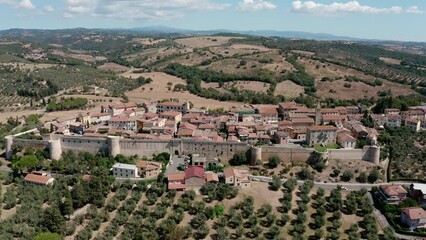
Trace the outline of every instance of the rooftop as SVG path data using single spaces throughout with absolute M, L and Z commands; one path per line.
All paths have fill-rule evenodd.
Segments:
M 426 212 L 423 208 L 419 207 L 408 207 L 403 209 L 402 212 L 406 214 L 411 220 L 426 219 Z
M 337 131 L 337 128 L 333 126 L 329 125 L 324 125 L 326 126 L 311 126 L 307 128 L 307 130 L 314 131 Z

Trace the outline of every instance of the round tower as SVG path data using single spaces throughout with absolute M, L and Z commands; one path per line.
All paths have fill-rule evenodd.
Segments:
M 11 160 L 13 156 L 13 152 L 12 148 L 13 142 L 13 136 L 11 135 L 5 137 L 6 143 L 6 152 L 5 154 L 6 160 Z
M 55 160 L 59 160 L 61 158 L 62 152 L 61 143 L 61 139 L 58 139 L 54 140 L 49 140 L 48 142 L 48 146 L 50 154 L 50 159 Z
M 380 147 L 378 146 L 371 146 L 370 149 L 370 161 L 375 164 L 378 165 L 380 164 Z
M 119 154 L 121 153 L 120 148 L 120 137 L 118 136 L 108 136 L 107 140 L 109 153 L 110 156 L 114 157 Z
M 261 147 L 258 147 L 252 146 L 250 150 L 250 160 L 249 165 L 253 166 L 256 165 L 256 161 L 258 160 L 262 160 L 262 151 Z

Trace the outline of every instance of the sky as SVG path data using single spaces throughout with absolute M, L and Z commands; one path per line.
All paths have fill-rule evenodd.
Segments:
M 0 0 L 0 29 L 18 28 L 35 29 L 57 29 L 83 27 L 88 28 L 128 28 L 158 26 L 163 26 L 195 30 L 213 30 L 217 29 L 240 30 L 258 30 L 301 31 L 315 33 L 327 33 L 336 35 L 371 39 L 413 41 L 419 41 L 426 42 L 426 0 Z

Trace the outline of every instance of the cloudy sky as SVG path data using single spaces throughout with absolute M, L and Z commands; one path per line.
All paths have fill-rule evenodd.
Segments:
M 235 30 L 268 30 L 301 31 L 320 33 L 329 33 L 337 35 L 375 39 L 405 40 L 412 41 L 426 41 L 426 0 L 255 0 L 0 0 L 0 29 L 17 28 L 36 28 L 51 29 L 80 27 L 93 28 L 125 28 L 155 26 L 164 26 L 198 30 L 226 29 Z

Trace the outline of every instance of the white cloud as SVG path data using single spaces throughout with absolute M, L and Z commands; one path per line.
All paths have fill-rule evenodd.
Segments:
M 237 10 L 242 11 L 254 11 L 267 10 L 271 10 L 277 8 L 277 6 L 270 2 L 269 2 L 262 0 L 244 0 L 240 2 L 237 8 Z
M 412 6 L 408 8 L 407 8 L 406 12 L 409 13 L 423 14 L 422 13 L 424 12 L 417 6 Z
M 43 7 L 44 12 L 51 12 L 55 11 L 54 7 L 50 5 L 47 5 Z
M 0 0 L 0 4 L 7 5 L 11 7 L 17 8 L 30 9 L 34 9 L 36 8 L 32 2 L 30 1 L 32 0 Z
M 31 1 L 32 0 L 22 0 L 18 5 L 19 7 L 27 9 L 35 9 L 35 7 Z
M 381 8 L 373 7 L 366 5 L 362 5 L 357 1 L 350 1 L 345 3 L 341 3 L 335 2 L 328 4 L 323 4 L 312 1 L 307 1 L 303 2 L 298 0 L 292 2 L 293 11 L 321 15 L 330 15 L 342 13 L 368 13 L 372 14 L 377 13 L 403 13 L 403 8 L 398 6 L 394 6 L 389 8 Z
M 214 2 L 214 0 L 135 0 L 73 0 L 66 0 L 66 11 L 63 16 L 70 17 L 80 14 L 88 14 L 94 16 L 100 16 L 112 18 L 131 19 L 167 19 L 178 18 L 184 16 L 186 12 L 198 10 L 214 10 L 223 9 L 230 6 L 230 4 L 226 4 Z

